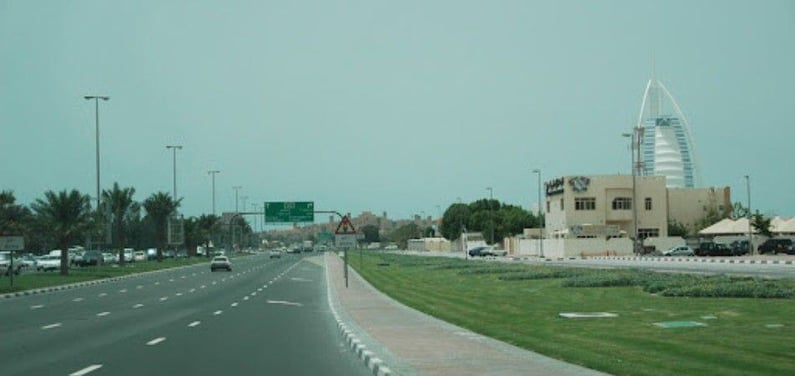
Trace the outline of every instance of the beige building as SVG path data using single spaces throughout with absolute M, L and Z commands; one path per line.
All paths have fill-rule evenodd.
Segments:
M 633 210 L 633 185 L 632 176 L 624 175 L 611 176 L 572 176 L 553 179 L 545 184 L 546 190 L 545 210 L 546 222 L 546 238 L 609 238 L 630 236 L 635 233 L 635 223 L 632 211 L 636 209 L 638 234 L 641 238 L 668 236 L 668 206 L 665 176 L 636 177 L 635 194 L 640 205 Z
M 632 175 L 605 175 L 601 176 L 567 176 L 554 179 L 545 183 L 546 193 L 544 204 L 546 227 L 541 241 L 525 236 L 506 240 L 506 247 L 512 254 L 556 258 L 579 257 L 594 255 L 629 255 L 633 253 L 631 238 L 635 232 L 636 221 L 638 235 L 643 241 L 644 246 L 653 247 L 659 250 L 684 243 L 684 238 L 668 238 L 668 224 L 670 220 L 686 224 L 696 223 L 712 210 L 723 212 L 730 207 L 730 188 L 666 188 L 666 178 L 662 176 L 636 176 L 634 184 Z

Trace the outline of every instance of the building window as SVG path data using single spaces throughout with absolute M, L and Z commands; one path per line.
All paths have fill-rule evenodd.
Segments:
M 588 210 L 595 210 L 595 198 L 593 197 L 588 197 L 584 198 L 575 198 L 575 210 L 579 211 Z
M 651 237 L 659 237 L 659 229 L 655 228 L 641 228 L 639 229 L 638 230 L 638 237 L 642 239 L 645 239 Z
M 615 210 L 631 210 L 632 208 L 632 199 L 628 197 L 618 197 L 613 200 L 612 205 L 612 209 Z
M 649 197 L 645 198 L 645 210 L 649 211 L 652 210 L 652 198 L 647 198 Z
M 560 201 L 560 209 L 563 210 L 564 210 L 564 199 L 561 198 Z

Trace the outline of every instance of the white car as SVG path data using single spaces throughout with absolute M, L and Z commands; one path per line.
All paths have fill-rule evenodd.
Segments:
M 146 261 L 147 259 L 147 255 L 145 251 L 136 251 L 134 254 L 134 258 L 133 258 L 135 262 L 139 262 Z
M 663 256 L 694 256 L 695 254 L 693 250 L 690 247 L 686 246 L 677 246 L 663 252 L 662 253 Z
M 60 255 L 46 255 L 40 257 L 37 262 L 37 270 L 42 271 L 55 270 L 59 270 L 61 265 Z

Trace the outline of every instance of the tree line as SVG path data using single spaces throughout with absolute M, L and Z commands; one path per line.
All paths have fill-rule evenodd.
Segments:
M 99 207 L 92 209 L 90 196 L 77 190 L 47 191 L 42 198 L 37 199 L 29 206 L 17 204 L 13 191 L 0 191 L 0 235 L 16 235 L 25 237 L 26 250 L 41 253 L 54 249 L 61 249 L 61 274 L 68 274 L 68 249 L 80 244 L 88 249 L 118 250 L 120 263 L 124 263 L 123 248 L 141 249 L 157 248 L 157 261 L 162 261 L 164 251 L 168 245 L 168 221 L 177 215 L 182 199 L 175 199 L 167 192 L 155 192 L 140 203 L 134 199 L 135 187 L 121 187 L 115 182 L 113 187 L 102 191 Z M 226 244 L 232 239 L 247 239 L 253 231 L 243 217 L 235 217 L 230 226 L 221 225 L 221 217 L 214 215 L 202 215 L 198 217 L 184 218 L 181 222 L 184 236 L 182 247 L 191 255 L 195 255 L 197 246 L 209 243 Z

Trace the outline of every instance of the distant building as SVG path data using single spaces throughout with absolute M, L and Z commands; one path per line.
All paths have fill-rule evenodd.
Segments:
M 666 187 L 692 188 L 698 186 L 698 173 L 696 156 L 692 138 L 687 121 L 674 98 L 659 80 L 653 78 L 648 81 L 642 102 L 638 123 L 640 129 L 639 142 L 639 174 L 647 176 L 666 176 Z

